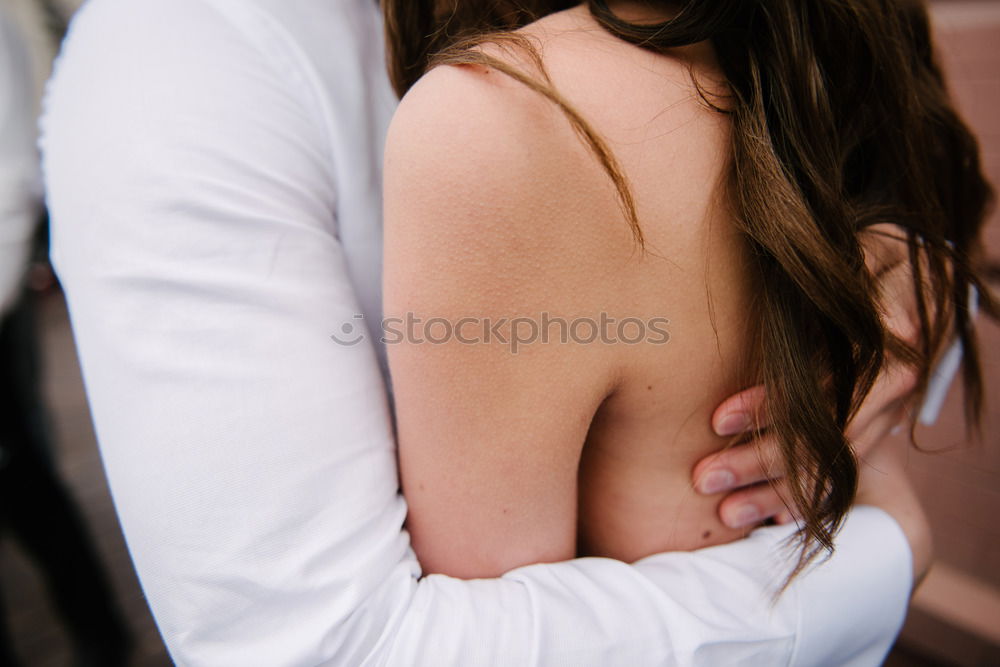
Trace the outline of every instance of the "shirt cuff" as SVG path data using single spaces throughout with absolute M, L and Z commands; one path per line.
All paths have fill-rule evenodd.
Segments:
M 913 575 L 912 553 L 907 539 L 898 523 L 887 512 L 872 506 L 857 506 L 852 510 L 836 539 L 836 551 L 831 558 L 809 568 L 795 587 L 799 611 L 796 647 L 790 665 L 833 664 L 858 667 L 881 664 L 892 645 L 904 621 L 912 587 Z M 846 594 L 845 586 L 851 587 L 857 594 Z

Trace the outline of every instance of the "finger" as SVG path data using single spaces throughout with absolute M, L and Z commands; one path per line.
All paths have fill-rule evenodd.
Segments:
M 744 528 L 754 525 L 783 513 L 794 514 L 785 500 L 790 497 L 784 482 L 774 482 L 758 484 L 738 491 L 731 494 L 723 500 L 719 507 L 719 517 L 726 526 L 736 529 Z
M 846 432 L 848 439 L 856 443 L 856 452 L 863 453 L 868 451 L 869 447 L 877 444 L 877 440 L 868 434 L 873 424 L 881 424 L 883 415 L 898 413 L 912 398 L 918 382 L 916 369 L 906 364 L 890 360 L 879 376 L 857 413 L 848 425 Z
M 783 511 L 774 516 L 774 520 L 776 524 L 781 525 L 786 525 L 795 521 L 796 521 L 796 517 L 792 513 L 787 510 Z
M 725 400 L 714 412 L 712 420 L 713 429 L 719 436 L 730 436 L 745 432 L 753 428 L 762 428 L 768 425 L 764 407 L 765 390 L 761 384 L 743 391 Z
M 761 483 L 735 491 L 721 502 L 719 508 L 720 519 L 730 528 L 744 528 L 757 522 L 772 518 L 779 526 L 798 521 L 798 514 L 792 504 L 791 497 L 786 480 L 776 480 L 772 477 L 770 482 Z M 865 475 L 868 468 L 879 465 L 881 454 L 887 447 L 874 448 L 874 445 L 886 438 L 893 427 L 905 418 L 906 408 L 903 406 L 894 411 L 884 413 L 870 423 L 864 437 L 872 445 L 867 447 L 868 453 L 859 461 L 860 474 Z
M 911 346 L 917 346 L 920 336 L 919 319 L 916 296 L 913 286 L 913 272 L 909 262 L 904 262 L 885 272 L 878 280 L 878 300 L 884 321 L 889 331 Z
M 914 274 L 909 255 L 909 247 L 904 231 L 892 224 L 882 224 L 868 229 L 862 236 L 866 265 L 877 281 L 877 300 L 883 320 L 890 332 L 912 347 L 916 347 L 920 338 L 920 327 L 916 294 L 914 288 Z
M 891 223 L 881 223 L 866 227 L 859 236 L 863 251 L 865 264 L 871 274 L 877 277 L 899 264 L 908 260 L 909 250 L 906 230 L 899 226 Z
M 708 495 L 729 491 L 767 480 L 779 479 L 785 475 L 783 461 L 779 447 L 773 435 L 762 435 L 751 443 L 731 447 L 702 459 L 693 470 L 694 488 L 700 493 Z M 889 365 L 879 378 L 869 396 L 848 427 L 846 435 L 853 445 L 857 454 L 863 456 L 868 453 L 889 434 L 894 427 L 905 422 L 907 403 L 916 385 L 916 373 L 906 365 L 896 363 Z
M 866 243 L 866 259 L 874 258 L 873 263 L 888 266 L 878 277 L 879 301 L 884 321 L 889 331 L 909 346 L 917 346 L 920 335 L 919 320 L 913 284 L 913 275 L 905 243 L 881 237 L 876 243 Z M 872 423 L 879 422 L 885 413 L 894 413 L 913 396 L 918 383 L 917 369 L 913 365 L 904 363 L 897 358 L 889 356 L 886 364 L 859 410 L 847 427 L 845 435 L 855 443 L 856 451 L 860 454 L 867 453 L 881 438 L 882 434 L 872 435 Z
M 866 430 L 851 442 L 855 451 L 860 469 L 870 464 L 872 460 L 876 459 L 879 451 L 886 448 L 886 443 L 901 431 L 908 424 L 910 417 L 910 412 L 908 406 L 904 404 L 894 410 L 885 412 L 870 422 Z
M 883 442 L 891 436 L 898 434 L 908 426 L 912 417 L 912 410 L 908 403 L 902 402 L 893 409 L 884 411 L 868 423 L 867 428 L 851 438 L 852 445 L 859 460 L 863 460 L 868 456 Z
M 765 480 L 776 479 L 784 476 L 784 469 L 779 448 L 773 436 L 763 435 L 752 442 L 742 445 L 734 446 L 708 456 L 697 464 L 693 472 L 694 487 L 699 493 L 710 495 L 735 489 L 757 483 Z

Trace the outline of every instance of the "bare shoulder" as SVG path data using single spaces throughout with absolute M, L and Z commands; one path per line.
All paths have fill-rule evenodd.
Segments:
M 601 136 L 628 151 L 626 146 L 643 143 L 650 136 L 682 128 L 682 136 L 715 129 L 712 123 L 690 124 L 693 117 L 710 120 L 713 115 L 701 102 L 691 77 L 696 71 L 701 83 L 715 74 L 696 51 L 667 54 L 649 52 L 612 36 L 595 21 L 584 5 L 545 16 L 515 32 L 538 56 L 553 88 Z M 517 166 L 527 160 L 532 163 L 535 183 L 546 174 L 539 168 L 565 158 L 572 164 L 589 154 L 564 113 L 551 101 L 529 87 L 490 67 L 470 66 L 440 66 L 427 73 L 404 98 L 390 129 L 388 159 L 392 160 L 411 150 L 464 168 Z M 538 81 L 544 78 L 525 49 L 500 42 L 480 45 L 488 55 Z M 494 171 L 483 176 L 501 178 L 522 170 Z
M 560 107 L 534 89 L 495 69 L 476 65 L 438 66 L 421 78 L 402 100 L 389 130 L 385 159 L 386 231 L 399 223 L 415 224 L 414 206 L 422 203 L 429 213 L 420 220 L 421 240 L 440 233 L 467 240 L 473 246 L 530 239 L 517 254 L 525 263 L 558 256 L 560 264 L 612 269 L 630 258 L 634 249 L 613 182 Z M 706 109 L 696 95 L 685 57 L 650 53 L 615 37 L 600 27 L 583 7 L 548 15 L 518 31 L 539 54 L 555 91 L 604 139 L 629 181 L 639 207 L 640 222 L 655 221 L 643 229 L 681 254 L 687 250 L 677 234 L 691 235 L 690 220 L 700 217 L 701 209 L 691 206 L 691 192 L 702 193 L 706 200 L 724 162 L 726 135 L 722 116 Z M 522 49 L 483 45 L 488 54 L 537 79 L 538 72 Z
M 441 65 L 428 71 L 403 98 L 389 129 L 386 168 L 393 169 L 392 161 L 413 153 L 438 167 L 447 164 L 462 168 L 493 166 L 492 172 L 480 174 L 486 179 L 504 178 L 523 169 L 502 171 L 496 167 L 523 167 L 530 163 L 534 183 L 544 176 L 544 167 L 562 158 L 578 158 L 585 153 L 565 114 L 548 98 L 512 77 L 494 68 L 478 65 Z M 535 81 L 546 80 L 530 53 L 536 54 L 546 70 L 553 66 L 560 72 L 551 82 L 551 88 L 571 102 L 581 91 L 569 83 L 566 72 L 578 73 L 591 66 L 591 59 L 579 59 L 594 40 L 615 41 L 577 7 L 549 15 L 515 32 L 520 42 L 488 40 L 476 48 L 495 60 Z
M 389 128 L 386 152 L 386 170 L 433 168 L 432 182 L 458 180 L 468 184 L 471 175 L 479 191 L 493 186 L 531 188 L 544 186 L 545 167 L 563 156 L 574 143 L 572 132 L 565 118 L 551 102 L 521 83 L 494 69 L 477 65 L 437 66 L 421 78 L 402 100 Z M 497 55 L 516 67 L 513 55 L 494 50 Z M 520 174 L 527 174 L 531 177 L 517 183 Z
M 619 215 L 612 184 L 559 107 L 524 84 L 492 68 L 475 65 L 438 66 L 421 78 L 402 100 L 388 131 L 385 160 L 386 228 L 391 234 L 393 225 L 414 220 L 413 207 L 419 205 L 437 214 L 421 220 L 422 239 L 441 232 L 478 247 L 491 241 L 498 244 L 531 239 L 515 254 L 520 262 L 538 261 L 553 253 L 564 253 L 567 247 L 581 248 L 589 239 L 580 233 L 596 207 L 605 218 Z M 490 53 L 518 68 L 517 55 L 497 49 Z M 409 211 L 403 215 L 396 214 L 404 204 Z

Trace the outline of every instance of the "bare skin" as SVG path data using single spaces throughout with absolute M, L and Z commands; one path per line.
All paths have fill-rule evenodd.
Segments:
M 786 505 L 787 491 L 777 443 L 766 434 L 745 444 L 724 449 L 699 461 L 692 473 L 692 482 L 699 493 L 720 497 L 719 516 L 726 525 L 735 526 L 747 505 L 760 515 L 784 523 L 791 522 L 793 513 Z M 846 434 L 862 463 L 876 455 L 876 450 L 895 431 L 901 431 L 910 418 L 917 379 L 916 369 L 890 356 L 887 365 L 858 413 L 849 423 Z M 883 317 L 890 331 L 915 346 L 918 339 L 916 305 L 905 245 L 899 239 L 899 230 L 887 225 L 873 227 L 878 233 L 865 235 L 863 239 L 869 268 L 879 277 Z M 755 416 L 767 425 L 767 417 L 762 408 L 765 388 L 757 386 L 724 400 L 712 417 L 713 430 L 720 436 L 748 435 Z
M 424 570 L 467 578 L 496 576 L 516 566 L 589 554 L 632 560 L 657 552 L 701 547 L 737 539 L 765 516 L 740 516 L 740 528 L 726 527 L 718 516 L 719 497 L 696 492 L 690 476 L 698 463 L 730 442 L 711 429 L 716 405 L 748 384 L 747 324 L 753 316 L 753 289 L 742 244 L 729 220 L 719 185 L 725 166 L 729 127 L 725 117 L 702 106 L 691 83 L 689 67 L 706 81 L 718 77 L 707 44 L 657 56 L 624 43 L 602 31 L 581 7 L 549 16 L 523 30 L 538 41 L 553 82 L 607 141 L 630 181 L 649 252 L 637 252 L 610 182 L 559 111 L 544 99 L 501 74 L 471 67 L 441 67 L 427 74 L 405 98 L 391 127 L 386 156 L 385 308 L 387 317 L 494 318 L 548 315 L 565 318 L 669 318 L 669 344 L 528 344 L 515 354 L 502 342 L 403 343 L 388 347 L 397 411 L 402 483 L 409 505 L 408 527 Z

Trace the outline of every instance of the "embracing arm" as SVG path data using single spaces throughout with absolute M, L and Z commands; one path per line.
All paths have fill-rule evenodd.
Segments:
M 394 449 L 384 390 L 370 340 L 346 347 L 329 339 L 359 312 L 335 223 L 352 191 L 331 192 L 323 122 L 308 100 L 295 49 L 263 38 L 279 34 L 246 3 L 217 0 L 91 0 L 76 21 L 50 91 L 45 124 L 46 173 L 53 216 L 53 260 L 66 291 L 99 442 L 116 506 L 144 591 L 175 662 L 185 665 L 661 665 L 719 664 L 719 652 L 768 664 L 848 664 L 852 656 L 877 661 L 901 619 L 909 588 L 909 549 L 894 520 L 866 507 L 852 513 L 831 561 L 799 578 L 772 609 L 769 595 L 779 576 L 762 569 L 788 532 L 784 527 L 758 531 L 747 541 L 701 552 L 655 556 L 633 566 L 603 558 L 527 566 L 493 580 L 464 581 L 440 575 L 423 576 L 402 528 L 406 507 L 397 489 Z M 352 62 L 352 33 L 373 4 L 360 0 L 329 5 L 358 12 L 343 20 L 340 63 Z M 214 9 L 223 5 L 246 19 L 237 28 Z M 364 104 L 362 92 L 345 87 L 343 104 Z M 381 62 L 370 62 L 365 74 L 379 82 Z M 360 154 L 344 157 L 359 170 L 367 158 Z

